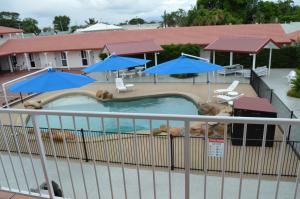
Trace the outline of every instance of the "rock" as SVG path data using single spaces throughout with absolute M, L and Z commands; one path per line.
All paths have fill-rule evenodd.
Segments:
M 108 99 L 109 92 L 108 91 L 104 91 L 102 97 L 102 99 Z
M 204 104 L 200 104 L 200 110 L 203 115 L 216 115 L 220 112 L 220 108 L 215 105 L 211 103 L 202 103 Z
M 107 95 L 107 99 L 113 99 L 113 95 L 114 94 L 110 93 Z
M 159 135 L 159 134 L 163 132 L 158 128 L 156 128 L 152 129 L 152 132 L 151 132 L 153 136 Z
M 221 136 L 223 137 L 224 135 L 225 124 L 223 123 L 218 123 L 217 125 L 213 126 L 212 130 L 214 134 L 214 135 Z
M 181 136 L 183 131 L 183 129 L 181 128 L 171 128 L 170 127 L 169 132 L 172 136 Z
M 98 90 L 96 93 L 96 97 L 98 98 L 102 98 L 103 96 L 103 91 L 102 90 Z
M 197 123 L 190 127 L 190 134 L 194 136 L 201 136 L 199 135 L 205 136 L 206 128 L 206 124 L 204 122 L 200 122 L 198 123 Z M 213 134 L 213 129 L 209 124 L 208 126 L 208 136 L 212 136 Z
M 167 125 L 164 124 L 159 126 L 161 127 L 159 128 L 161 131 L 162 132 L 167 132 L 168 128 Z
M 40 109 L 42 108 L 42 106 L 40 102 L 42 101 L 38 100 L 40 101 L 27 101 L 23 103 L 25 104 L 23 104 L 25 108 L 29 108 Z

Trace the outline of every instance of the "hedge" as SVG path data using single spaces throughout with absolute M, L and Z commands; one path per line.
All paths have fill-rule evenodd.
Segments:
M 288 46 L 275 50 L 275 48 L 272 52 L 272 60 L 271 67 L 274 68 L 300 68 L 300 46 Z M 233 63 L 235 63 L 242 64 L 245 68 L 249 68 L 252 67 L 252 56 L 249 56 L 249 54 L 236 54 L 234 53 L 233 59 Z M 268 65 L 269 61 L 269 49 L 264 49 L 258 54 L 257 55 L 256 66 L 261 66 Z M 216 64 L 223 65 L 229 65 L 229 61 L 230 57 L 229 53 L 224 53 L 216 52 Z
M 272 68 L 300 68 L 300 44 L 295 46 L 286 46 L 276 50 L 274 48 L 272 55 Z M 195 44 L 173 44 L 169 45 L 162 45 L 163 50 L 158 56 L 158 64 L 169 60 L 174 59 L 180 56 L 182 52 L 193 55 L 199 56 L 200 52 L 200 46 Z M 249 54 L 234 53 L 233 58 L 233 63 L 242 64 L 246 68 L 251 68 L 252 64 L 252 56 L 249 56 Z M 264 49 L 257 55 L 256 66 L 261 66 L 268 65 L 269 59 L 269 49 Z M 216 52 L 216 64 L 223 65 L 229 65 L 229 61 L 230 57 L 229 52 L 223 53 L 225 52 Z M 147 54 L 147 59 L 152 60 L 147 65 L 149 67 L 154 65 L 154 55 L 154 53 Z M 144 58 L 144 54 L 139 55 L 135 55 L 131 57 Z

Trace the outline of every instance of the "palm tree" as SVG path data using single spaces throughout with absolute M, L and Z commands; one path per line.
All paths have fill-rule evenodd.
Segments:
M 85 22 L 87 26 L 93 25 L 98 23 L 97 19 L 96 21 L 95 18 L 89 18 L 89 19 L 85 21 Z

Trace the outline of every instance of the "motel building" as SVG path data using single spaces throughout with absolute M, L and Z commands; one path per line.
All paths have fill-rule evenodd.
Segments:
M 185 27 L 136 30 L 127 30 L 96 32 L 91 32 L 75 34 L 44 36 L 36 36 L 29 38 L 22 38 L 22 30 L 5 27 L 0 27 L 0 71 L 12 71 L 40 69 L 51 66 L 55 68 L 67 69 L 79 67 L 86 67 L 99 61 L 99 53 L 126 55 L 135 54 L 143 54 L 146 59 L 148 54 L 153 53 L 159 60 L 159 52 L 162 50 L 160 45 L 176 44 L 185 44 L 189 43 L 201 46 L 200 56 L 206 58 L 212 58 L 211 54 L 215 54 L 213 50 L 207 51 L 202 50 L 204 48 L 218 39 L 226 37 L 239 37 L 264 38 L 271 39 L 277 46 L 288 45 L 292 43 L 292 38 L 295 40 L 300 30 L 295 30 L 292 32 L 285 31 L 285 26 L 278 24 L 248 24 L 246 25 L 231 25 L 209 26 Z M 228 59 L 228 63 L 233 64 L 232 55 Z

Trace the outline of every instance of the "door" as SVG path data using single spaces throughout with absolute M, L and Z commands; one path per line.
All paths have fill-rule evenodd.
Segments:
M 85 51 L 81 51 L 82 63 L 83 67 L 84 66 L 88 65 L 87 54 L 87 52 Z
M 34 57 L 32 53 L 29 53 L 29 58 L 31 67 L 36 67 L 35 64 L 35 62 Z

